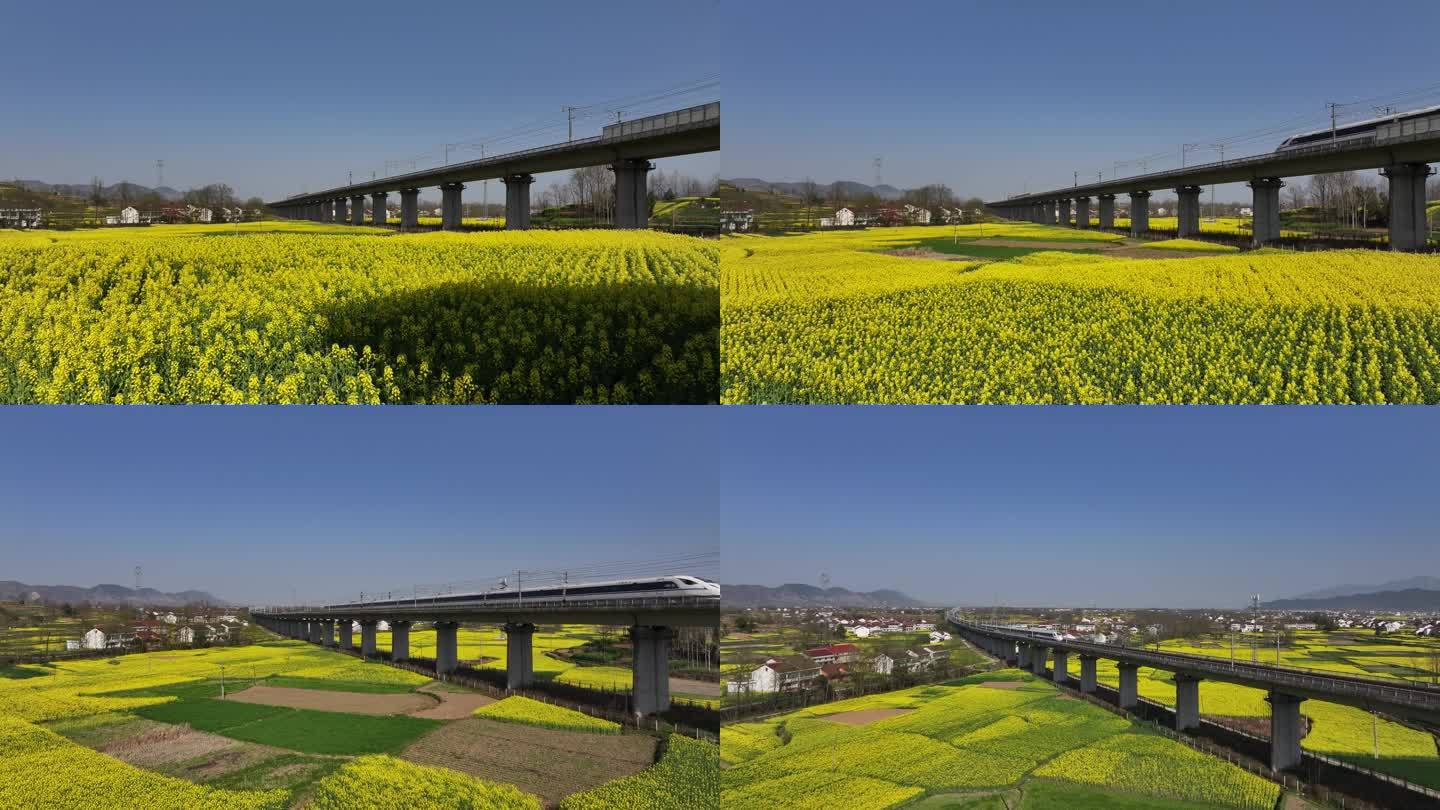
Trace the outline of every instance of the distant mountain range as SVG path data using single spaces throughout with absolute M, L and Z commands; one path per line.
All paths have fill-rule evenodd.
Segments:
M 19 600 L 33 601 L 36 594 L 44 602 L 57 604 L 68 602 L 74 604 L 91 603 L 117 605 L 149 605 L 178 606 L 197 603 L 224 606 L 230 604 L 204 591 L 190 590 L 174 593 L 166 593 L 150 588 L 135 589 L 113 584 L 103 584 L 88 588 L 62 585 L 31 585 L 15 581 L 0 581 L 0 600 L 14 601 Z
M 14 185 L 31 192 L 48 193 L 57 193 L 64 196 L 88 198 L 91 193 L 90 184 L 52 184 L 36 180 L 0 180 L 0 183 Z M 116 200 L 120 198 L 122 190 L 128 190 L 130 198 L 136 199 L 155 193 L 166 201 L 178 201 L 183 197 L 182 192 L 167 186 L 152 188 L 133 183 L 124 182 L 105 186 L 106 199 Z
M 904 195 L 904 191 L 888 184 L 873 186 L 854 181 L 838 181 L 834 184 L 824 183 L 817 183 L 817 188 L 828 191 L 835 185 L 839 185 L 843 197 L 850 199 L 860 198 L 873 193 L 883 200 L 898 200 Z M 799 182 L 773 182 L 755 178 L 738 178 L 726 181 L 737 188 L 754 191 L 773 191 L 798 197 L 804 193 L 804 184 Z
M 1389 611 L 1417 611 L 1440 610 L 1440 589 L 1428 588 L 1407 588 L 1363 593 L 1349 593 L 1341 595 L 1284 599 L 1261 603 L 1262 607 L 1269 609 L 1298 610 L 1366 610 Z
M 1341 585 L 1315 590 L 1297 595 L 1292 599 L 1316 599 L 1374 593 L 1384 591 L 1395 591 L 1415 589 L 1440 590 L 1440 578 L 1429 576 L 1416 576 L 1403 579 L 1368 585 Z
M 722 603 L 725 608 L 811 607 L 889 608 L 928 607 L 926 603 L 895 590 L 878 590 L 870 592 L 855 592 L 841 587 L 821 588 L 809 585 L 792 583 L 774 587 L 751 585 L 734 585 L 726 583 L 722 589 Z

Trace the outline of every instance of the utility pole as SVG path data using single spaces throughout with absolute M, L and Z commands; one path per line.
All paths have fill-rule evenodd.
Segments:
M 488 178 L 482 181 L 482 217 L 488 217 Z M 484 144 L 480 144 L 480 153 L 482 162 L 485 156 L 485 149 Z
M 1079 187 L 1078 186 L 1078 171 L 1075 171 L 1074 174 L 1073 186 Z
M 163 175 L 164 159 L 160 160 L 156 160 L 155 163 L 157 170 L 157 188 L 163 187 Z
M 1192 144 L 1182 144 L 1181 154 L 1182 158 L 1182 168 L 1186 167 L 1186 157 L 1189 151 L 1198 148 L 1199 144 Z
M 1332 145 L 1337 141 L 1337 128 L 1336 123 L 1338 107 L 1342 105 L 1331 102 L 1326 105 L 1329 108 L 1331 123 Z
M 577 108 L 573 106 L 567 106 L 563 108 L 567 115 L 567 142 L 573 141 L 573 126 L 574 112 Z

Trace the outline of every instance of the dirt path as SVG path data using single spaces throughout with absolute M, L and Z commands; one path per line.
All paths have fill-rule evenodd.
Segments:
M 721 697 L 721 687 L 718 681 L 714 683 L 680 678 L 670 677 L 669 682 L 669 688 L 671 692 L 710 697 Z
M 440 698 L 430 693 L 379 694 L 256 685 L 228 696 L 228 699 L 242 702 L 326 711 L 378 715 L 408 714 L 435 708 Z
M 429 719 L 446 720 L 462 719 L 471 716 L 476 709 L 495 702 L 494 698 L 477 693 L 451 691 L 447 689 L 439 688 L 439 684 L 433 683 L 420 688 L 419 691 L 433 696 L 440 701 L 438 705 L 417 711 L 410 712 L 410 716 Z
M 850 725 L 860 726 L 909 713 L 914 709 L 892 708 L 894 709 L 873 709 L 849 711 L 820 716 L 820 719 Z

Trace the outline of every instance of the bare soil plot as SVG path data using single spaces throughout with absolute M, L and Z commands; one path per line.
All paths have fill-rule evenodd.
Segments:
M 437 688 L 435 683 L 420 688 L 420 691 L 438 698 L 439 704 L 422 710 L 411 712 L 410 716 L 429 719 L 444 720 L 462 719 L 472 715 L 475 709 L 493 703 L 495 699 L 479 693 Z
M 228 700 L 256 704 L 359 714 L 384 715 L 409 714 L 436 707 L 439 699 L 436 695 L 415 693 L 395 694 L 379 694 L 256 685 L 228 696 Z
M 240 745 L 234 740 L 218 735 L 194 730 L 186 726 L 156 723 L 131 736 L 113 740 L 101 747 L 100 751 L 130 764 L 153 770 L 167 764 L 195 758 Z
M 1025 681 L 981 681 L 978 685 L 987 688 L 1010 690 L 1017 689 L 1025 685 Z
M 525 791 L 541 797 L 551 808 L 566 796 L 648 768 L 654 762 L 656 739 L 644 734 L 601 735 L 563 731 L 471 718 L 450 723 L 419 739 L 400 754 L 403 759 L 422 764 L 445 767 L 488 780 L 511 783 Z
M 819 719 L 850 725 L 860 726 L 909 713 L 912 709 L 891 708 L 893 709 L 876 709 L 858 710 L 825 715 Z

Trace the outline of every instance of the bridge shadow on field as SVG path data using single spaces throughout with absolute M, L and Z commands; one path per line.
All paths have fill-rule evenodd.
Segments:
M 361 361 L 394 398 L 382 375 L 388 365 L 402 401 L 417 403 L 715 403 L 719 397 L 719 290 L 714 287 L 645 284 L 549 285 L 503 280 L 449 283 L 383 296 L 350 301 L 321 311 L 328 319 L 327 343 L 352 347 L 360 354 L 368 346 L 376 357 Z

